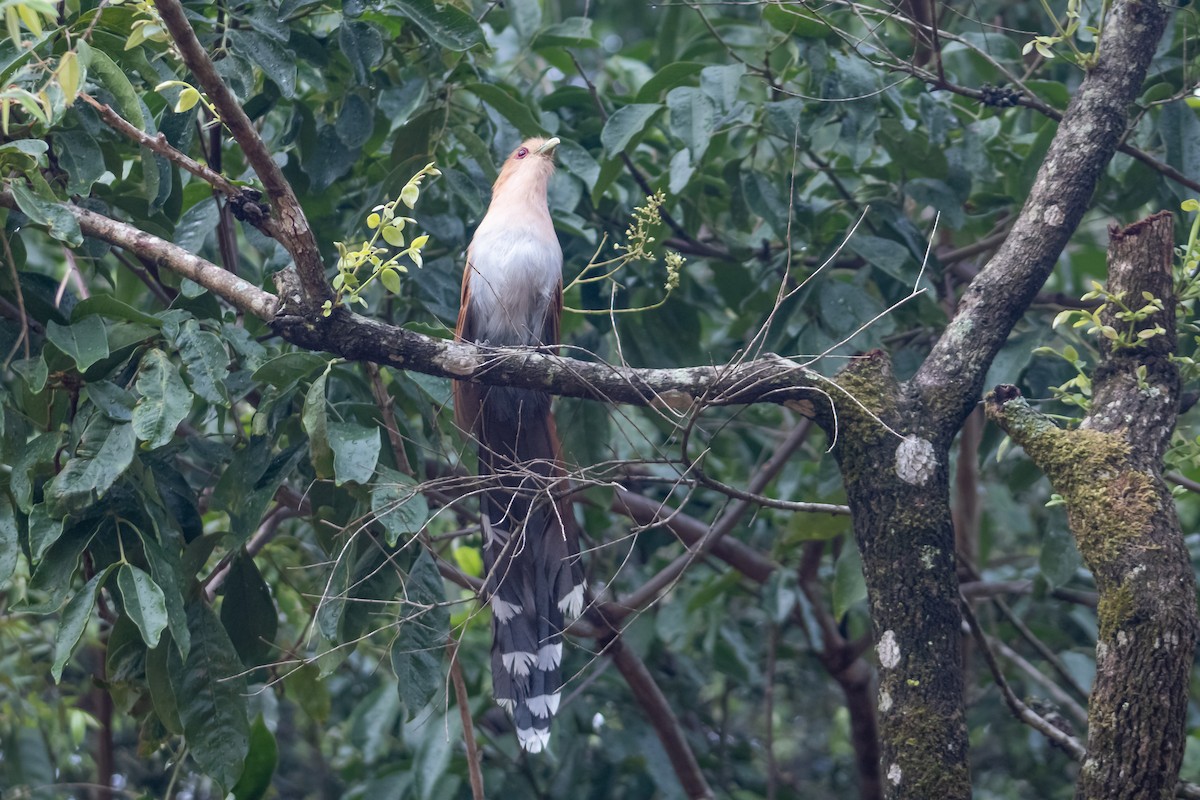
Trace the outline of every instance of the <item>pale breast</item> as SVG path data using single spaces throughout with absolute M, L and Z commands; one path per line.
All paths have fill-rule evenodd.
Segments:
M 471 308 L 470 312 L 477 340 L 495 345 L 540 345 L 547 312 L 561 283 L 562 253 L 556 237 L 548 239 L 527 230 L 490 230 L 481 226 L 473 240 L 469 259 Z

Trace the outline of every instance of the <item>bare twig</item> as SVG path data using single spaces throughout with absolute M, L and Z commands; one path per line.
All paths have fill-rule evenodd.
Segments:
M 1022 722 L 1037 730 L 1060 747 L 1077 761 L 1082 761 L 1086 754 L 1084 747 L 1078 740 L 1056 727 L 1031 709 L 1014 694 L 996 660 L 988 641 L 970 607 L 970 603 L 962 597 L 960 606 L 970 632 L 974 638 L 993 677 L 1013 715 Z

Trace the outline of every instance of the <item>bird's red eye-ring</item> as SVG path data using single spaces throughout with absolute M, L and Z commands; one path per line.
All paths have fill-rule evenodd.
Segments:
M 528 155 L 529 151 L 526 147 L 520 147 L 515 154 L 518 159 L 523 159 Z

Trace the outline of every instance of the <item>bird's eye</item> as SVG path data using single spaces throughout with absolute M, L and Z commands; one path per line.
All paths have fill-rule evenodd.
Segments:
M 515 154 L 518 159 L 522 159 L 526 157 L 529 153 L 528 149 L 524 147 L 520 147 Z

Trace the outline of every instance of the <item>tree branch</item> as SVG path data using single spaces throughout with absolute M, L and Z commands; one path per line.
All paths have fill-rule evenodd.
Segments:
M 1125 134 L 1129 108 L 1138 93 L 1168 17 L 1168 9 L 1159 2 L 1114 2 L 1098 47 L 1100 59 L 1083 80 L 1061 122 L 1025 204 L 1005 242 L 964 293 L 958 311 L 912 380 L 930 406 L 939 437 L 950 438 L 978 399 L 988 367 L 1050 273 L 1070 235 L 1075 231 L 1109 160 Z
M 986 637 L 972 611 L 969 603 L 964 597 L 961 602 L 962 611 L 970 632 L 975 639 L 997 686 L 1000 688 L 1002 696 L 1015 717 L 1022 722 L 1037 730 L 1061 748 L 1077 761 L 1082 761 L 1087 752 L 1078 740 L 1059 729 L 1031 709 L 1015 695 L 996 661 Z
M 207 53 L 200 44 L 178 0 L 155 0 L 155 5 L 185 64 L 198 81 L 265 188 L 277 220 L 277 238 L 293 258 L 303 287 L 306 304 L 318 306 L 333 296 L 325 275 L 319 246 L 292 188 L 235 96 L 221 78 Z
M 628 685 L 647 719 L 654 728 L 666 752 L 689 800 L 710 800 L 715 797 L 702 773 L 674 711 L 642 661 L 625 643 L 619 635 L 615 635 L 607 645 L 607 649 L 613 661 Z
M 203 286 L 238 309 L 266 320 L 272 319 L 278 307 L 278 298 L 212 263 L 174 244 L 147 233 L 133 226 L 71 204 L 62 205 L 78 219 L 81 230 L 87 235 L 123 248 L 157 265 L 162 266 Z M 0 191 L 0 207 L 15 208 L 15 201 L 10 191 Z

